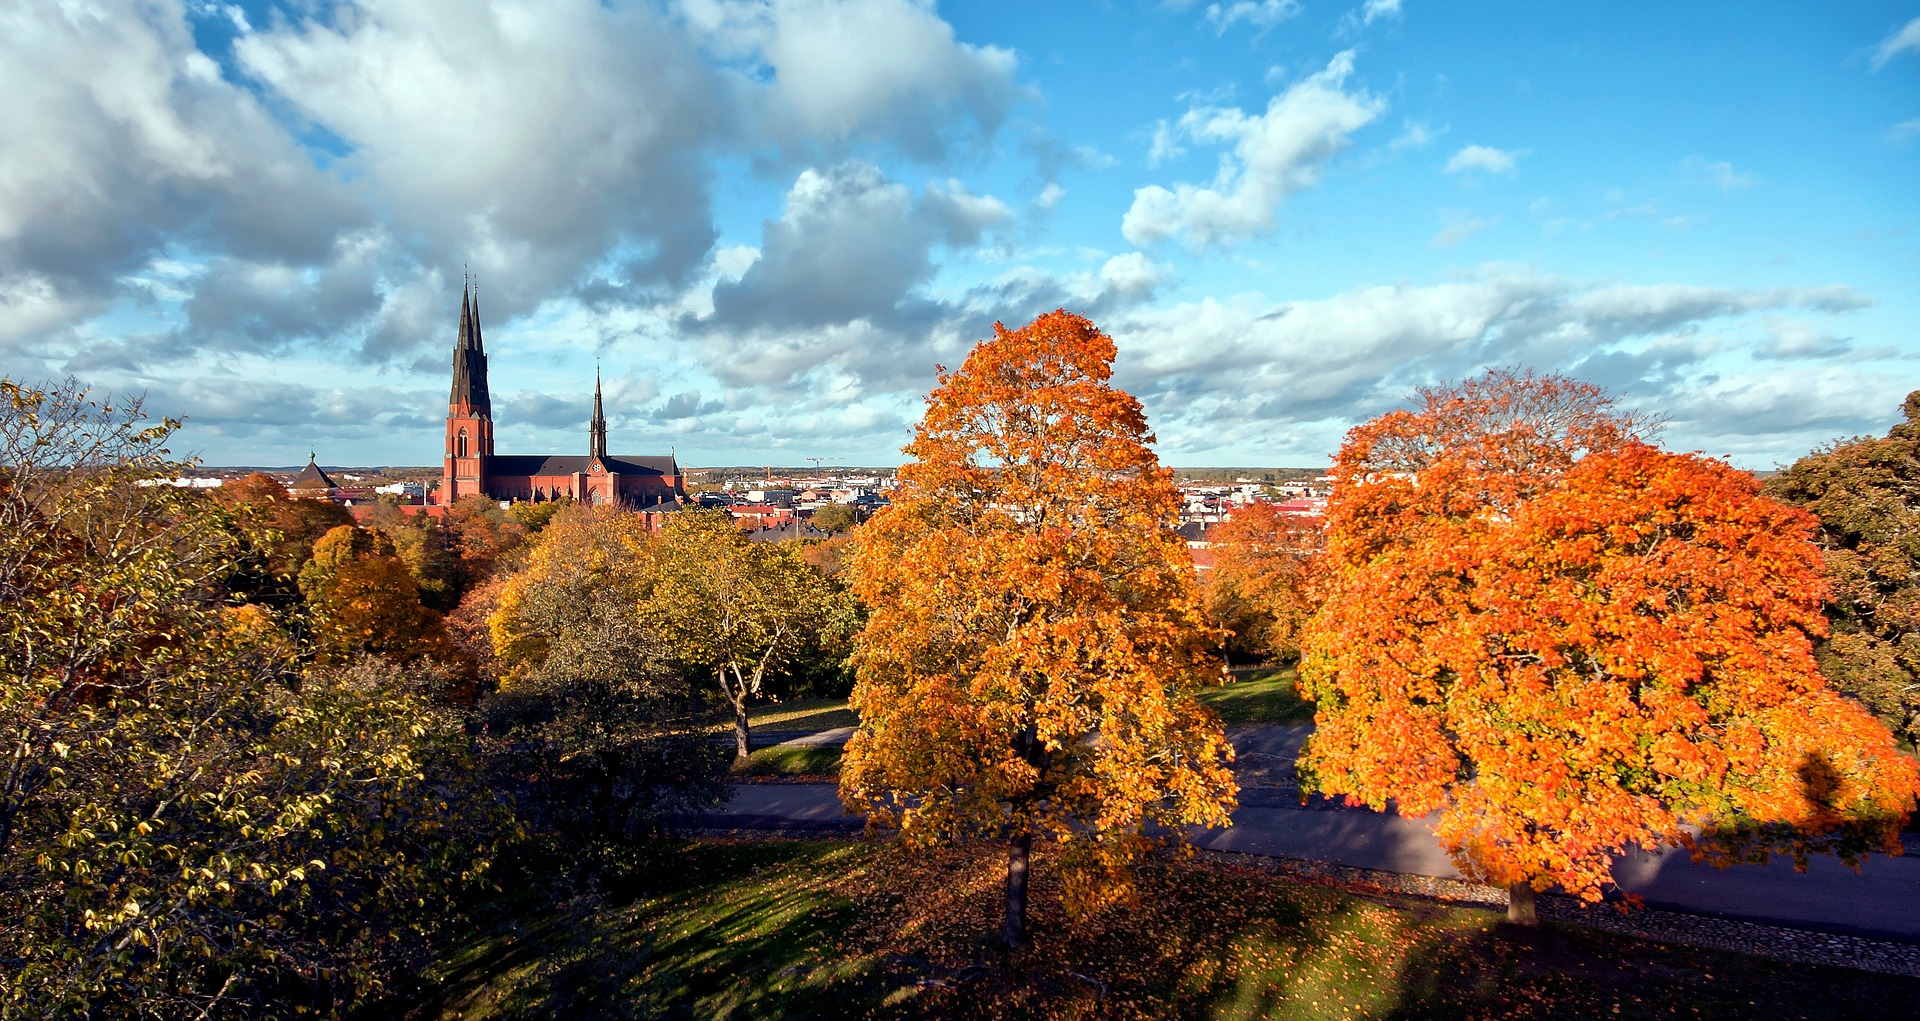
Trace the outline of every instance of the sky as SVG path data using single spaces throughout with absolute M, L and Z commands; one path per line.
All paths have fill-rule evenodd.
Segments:
M 897 464 L 937 373 L 991 333 L 1059 307 L 1086 314 L 1117 341 L 1115 381 L 1143 402 L 1165 463 L 1318 466 L 1352 426 L 1405 402 L 1411 391 L 1505 365 L 1577 376 L 1666 421 L 1664 444 L 1767 470 L 1842 436 L 1885 433 L 1920 366 L 1920 3 L 1494 3 L 1475 0 L 1110 0 L 1106 3 L 894 0 L 289 0 L 285 3 L 0 1 L 0 374 L 33 382 L 73 376 L 105 393 L 144 393 L 150 412 L 186 419 L 174 448 L 217 464 L 437 464 L 464 273 L 478 280 L 500 452 L 584 452 L 597 364 L 616 452 L 677 455 L 683 465 Z

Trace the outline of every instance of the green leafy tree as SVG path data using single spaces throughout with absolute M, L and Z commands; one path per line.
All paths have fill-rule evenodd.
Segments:
M 508 516 L 526 530 L 529 535 L 537 534 L 549 524 L 557 514 L 574 505 L 571 499 L 537 501 L 519 501 L 512 504 L 507 511 Z
M 1765 483 L 1769 495 L 1812 511 L 1821 522 L 1817 538 L 1825 554 L 1826 575 L 1832 590 L 1826 609 L 1831 630 L 1814 648 L 1823 673 L 1841 689 L 1858 698 L 1909 744 L 1920 744 L 1920 390 L 1905 398 L 1904 419 L 1883 438 L 1858 438 L 1815 452 Z
M 482 704 L 491 762 L 528 817 L 557 830 L 626 839 L 657 833 L 723 799 L 724 762 L 692 719 L 689 687 L 659 634 L 637 612 L 649 586 L 650 536 L 643 518 L 616 510 L 579 508 L 557 516 L 540 535 L 523 568 L 505 579 L 491 623 L 499 662 L 507 668 L 499 689 Z
M 830 533 L 841 533 L 849 531 L 859 522 L 855 509 L 850 505 L 834 503 L 819 508 L 813 513 L 811 521 L 814 528 Z
M 748 706 L 761 695 L 769 679 L 784 672 L 838 620 L 848 619 L 839 609 L 851 598 L 804 562 L 796 544 L 752 542 L 724 513 L 690 509 L 672 516 L 652 544 L 650 594 L 640 605 L 641 616 L 663 637 L 678 662 L 712 677 L 733 712 L 736 757 L 742 761 L 752 753 Z
M 1220 681 L 1187 547 L 1177 533 L 1178 492 L 1156 458 L 1140 403 L 1110 383 L 1114 343 L 1085 318 L 1057 311 L 976 345 L 959 371 L 942 374 L 911 444 L 894 501 L 858 531 L 851 588 L 871 612 L 858 643 L 853 701 L 862 721 L 847 750 L 840 789 L 848 809 L 897 826 L 910 843 L 999 837 L 1009 848 L 1003 939 L 1012 946 L 1025 942 L 1029 860 L 1035 838 L 1064 845 L 1069 906 L 1087 907 L 1119 894 L 1156 826 L 1176 837 L 1192 825 L 1224 825 L 1236 799 L 1228 746 L 1218 717 L 1193 697 L 1196 687 Z
M 428 789 L 426 775 L 459 759 L 460 735 L 398 675 L 376 663 L 304 670 L 294 643 L 260 604 L 229 606 L 220 587 L 241 545 L 209 502 L 156 482 L 182 473 L 164 446 L 174 422 L 148 422 L 138 404 L 97 399 L 75 382 L 39 389 L 0 379 L 0 726 L 7 737 L 0 777 L 0 1017 L 224 1017 L 258 1013 L 261 1003 L 326 1015 L 370 999 L 422 960 L 450 915 L 445 904 L 487 868 L 484 834 L 498 826 L 480 801 L 463 797 L 460 767 Z

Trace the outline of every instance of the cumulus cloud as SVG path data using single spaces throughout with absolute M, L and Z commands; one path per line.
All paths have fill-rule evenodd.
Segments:
M 1298 15 L 1303 7 L 1297 0 L 1235 0 L 1228 4 L 1215 3 L 1208 6 L 1205 16 L 1206 20 L 1215 27 L 1217 33 L 1223 34 L 1235 25 L 1244 23 L 1255 27 L 1264 32 Z
M 1444 169 L 1446 173 L 1457 174 L 1475 170 L 1498 174 L 1513 174 L 1517 172 L 1517 152 L 1479 145 L 1469 145 L 1457 151 L 1448 161 Z
M 702 339 L 715 375 L 730 384 L 756 386 L 785 384 L 826 366 L 851 372 L 863 380 L 882 385 L 929 368 L 931 346 L 953 311 L 928 297 L 924 288 L 935 272 L 935 249 L 966 250 L 1012 219 L 1010 209 L 997 198 L 972 193 L 956 180 L 936 181 L 916 197 L 906 185 L 891 180 L 871 164 L 855 161 L 802 172 L 787 194 L 781 218 L 764 223 L 759 257 L 735 279 L 721 279 L 713 286 L 711 315 L 683 317 L 680 327 Z
M 1920 17 L 1916 17 L 1890 35 L 1879 44 L 1870 61 L 1873 70 L 1878 71 L 1889 61 L 1898 55 L 1907 52 L 1920 52 Z
M 1199 143 L 1233 145 L 1232 156 L 1222 157 L 1220 170 L 1211 185 L 1176 184 L 1172 190 L 1154 184 L 1137 190 L 1121 227 L 1126 240 L 1143 247 L 1178 235 L 1194 250 L 1264 235 L 1273 231 L 1279 205 L 1289 196 L 1318 182 L 1327 162 L 1351 145 L 1351 135 L 1381 115 L 1387 103 L 1362 89 L 1348 90 L 1344 85 L 1353 72 L 1353 52 L 1337 54 L 1326 68 L 1273 97 L 1264 113 L 1250 115 L 1239 109 L 1203 107 L 1189 111 L 1179 122 L 1181 133 Z
M 1753 175 L 1736 171 L 1728 161 L 1709 161 L 1699 155 L 1691 155 L 1681 162 L 1682 169 L 1691 176 L 1708 182 L 1724 191 L 1751 187 L 1758 182 Z
M 496 314 L 517 315 L 574 281 L 584 266 L 619 248 L 621 282 L 641 289 L 676 286 L 702 265 L 714 240 L 705 159 L 732 122 L 723 91 L 690 42 L 646 7 L 570 0 L 548 5 L 496 4 L 477 7 L 454 0 L 361 0 L 353 7 L 244 36 L 234 46 L 240 64 L 304 115 L 344 140 L 351 150 L 342 163 L 377 186 L 401 235 L 416 237 L 428 263 L 460 256 L 493 282 Z
M 962 44 L 929 0 L 688 0 L 680 9 L 708 46 L 740 63 L 753 102 L 754 134 L 783 145 L 841 151 L 852 141 L 877 139 L 922 159 L 938 159 L 956 145 L 977 147 L 992 137 L 1013 105 L 1030 95 L 1016 80 L 1018 58 L 1007 48 Z
M 1592 379 L 1653 410 L 1697 407 L 1691 395 L 1716 374 L 1706 367 L 1726 343 L 1709 336 L 1751 314 L 1793 310 L 1831 314 L 1864 307 L 1869 299 L 1844 287 L 1745 289 L 1668 284 L 1594 284 L 1491 267 L 1470 278 L 1426 286 L 1377 286 L 1277 305 L 1206 300 L 1134 309 L 1112 317 L 1107 327 L 1121 344 L 1120 383 L 1142 396 L 1169 446 L 1192 457 L 1212 447 L 1258 444 L 1260 435 L 1314 430 L 1314 423 L 1352 423 L 1392 406 L 1416 385 L 1464 376 L 1490 365 L 1524 364 Z
M 0 148 L 0 338 L 22 338 L 104 309 L 121 291 L 119 281 L 173 247 L 211 246 L 240 256 L 307 264 L 327 257 L 340 231 L 369 221 L 362 198 L 334 177 L 317 170 L 299 146 L 247 90 L 225 80 L 219 67 L 197 50 L 182 6 L 162 1 L 114 12 L 76 4 L 10 5 L 0 18 L 8 55 L 0 64 L 0 96 L 5 96 L 8 144 Z
M 1401 0 L 1367 0 L 1363 8 L 1362 19 L 1362 24 L 1370 24 L 1377 20 L 1384 18 L 1399 18 L 1402 12 L 1401 7 Z

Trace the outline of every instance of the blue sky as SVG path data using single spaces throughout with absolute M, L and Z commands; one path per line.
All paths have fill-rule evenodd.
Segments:
M 480 279 L 501 452 L 583 449 L 595 361 L 606 374 L 613 446 L 632 453 L 677 452 L 685 464 L 896 463 L 935 372 L 991 330 L 1060 306 L 1088 313 L 1118 341 L 1117 380 L 1142 399 L 1171 464 L 1317 465 L 1349 427 L 1401 402 L 1412 388 L 1510 364 L 1585 377 L 1667 420 L 1666 443 L 1765 469 L 1838 436 L 1885 431 L 1920 367 L 1920 5 L 1506 4 L 1412 0 L 929 4 L 912 0 L 680 0 L 664 3 L 419 0 L 73 3 L 0 10 L 0 373 L 34 380 L 71 374 L 188 420 L 181 443 L 215 464 L 290 464 L 314 446 L 325 463 L 424 464 L 436 459 L 464 265 Z

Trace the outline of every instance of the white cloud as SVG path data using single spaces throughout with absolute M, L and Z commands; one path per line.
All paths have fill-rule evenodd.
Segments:
M 1832 358 L 1846 353 L 1853 347 L 1850 339 L 1837 336 L 1802 318 L 1773 315 L 1766 318 L 1763 341 L 1755 347 L 1756 356 L 1764 359 L 1783 360 L 1811 360 Z
M 1430 242 L 1430 247 L 1443 248 L 1455 246 L 1474 234 L 1490 229 L 1500 223 L 1501 217 L 1496 216 L 1490 219 L 1480 218 L 1457 212 L 1450 212 L 1445 216 L 1446 222 L 1442 229 Z
M 244 37 L 235 46 L 242 65 L 304 113 L 354 147 L 346 162 L 377 186 L 402 233 L 422 236 L 431 260 L 469 259 L 493 285 L 496 314 L 516 314 L 570 283 L 617 245 L 645 251 L 622 268 L 623 281 L 647 288 L 684 281 L 703 264 L 714 239 L 704 155 L 724 140 L 731 118 L 719 84 L 687 40 L 644 7 L 611 8 L 586 0 L 537 5 L 509 2 L 476 7 L 461 0 L 361 0 L 349 16 L 297 23 Z
M 677 329 L 700 340 L 710 373 L 730 386 L 789 386 L 823 370 L 844 373 L 879 391 L 932 364 L 931 346 L 946 334 L 955 309 L 924 293 L 937 268 L 933 257 L 935 248 L 967 249 L 1013 218 L 1010 209 L 998 198 L 974 194 L 955 180 L 933 181 L 919 196 L 869 163 L 850 161 L 832 167 L 803 170 L 789 190 L 779 219 L 767 222 L 757 257 L 734 278 L 719 277 L 713 285 L 710 315 L 695 311 L 677 320 Z
M 1374 286 L 1280 305 L 1210 299 L 1124 311 L 1102 323 L 1122 346 L 1117 382 L 1143 398 L 1170 458 L 1218 449 L 1270 449 L 1282 436 L 1324 435 L 1328 454 L 1342 429 L 1397 404 L 1416 385 L 1466 376 L 1488 366 L 1522 364 L 1590 380 L 1651 411 L 1674 411 L 1680 449 L 1750 429 L 1741 449 L 1749 454 L 1804 450 L 1832 433 L 1822 424 L 1861 414 L 1824 391 L 1817 408 L 1795 409 L 1774 422 L 1748 418 L 1744 405 L 1716 381 L 1738 375 L 1747 383 L 1771 370 L 1738 368 L 1779 354 L 1778 344 L 1734 345 L 1726 336 L 1752 314 L 1766 314 L 1770 337 L 1790 334 L 1783 312 L 1833 316 L 1871 303 L 1848 288 L 1746 289 L 1667 284 L 1635 285 L 1582 282 L 1493 266 L 1460 280 L 1426 286 Z M 1892 385 L 1876 381 L 1869 392 L 1886 392 Z M 1769 398 L 1754 405 L 1778 409 Z
M 326 258 L 340 230 L 365 223 L 369 213 L 353 191 L 314 167 L 300 147 L 248 91 L 229 83 L 195 47 L 184 9 L 177 2 L 161 1 L 114 12 L 80 5 L 16 4 L 0 9 L 0 39 L 6 39 L 0 70 L 0 116 L 7 126 L 7 143 L 0 147 L 0 333 L 20 338 L 61 321 L 78 322 L 124 294 L 122 282 L 182 237 L 254 258 L 306 263 Z
M 1148 166 L 1157 167 L 1167 160 L 1175 159 L 1185 154 L 1186 150 L 1178 144 L 1173 126 L 1165 119 L 1157 120 L 1151 140 L 1148 156 Z
M 1915 17 L 1880 43 L 1870 61 L 1873 70 L 1878 71 L 1892 58 L 1904 52 L 1920 52 L 1920 17 Z
M 939 159 L 952 145 L 981 146 L 1000 127 L 1010 106 L 1029 95 L 1016 81 L 1018 58 L 1009 49 L 960 43 L 929 0 L 703 0 L 681 4 L 689 22 L 713 49 L 744 62 L 754 135 L 803 148 L 824 145 L 835 152 L 860 139 L 879 139 L 919 159 Z
M 1154 262 L 1142 253 L 1133 252 L 1113 257 L 1103 264 L 1098 274 L 1100 293 L 1128 301 L 1141 301 L 1150 298 L 1157 289 L 1173 280 L 1175 274 L 1169 265 Z
M 1449 159 L 1444 169 L 1446 173 L 1462 173 L 1474 170 L 1479 170 L 1491 173 L 1512 175 L 1517 172 L 1516 158 L 1519 152 L 1478 145 L 1469 145 L 1459 150 Z
M 1067 193 L 1065 188 L 1056 182 L 1048 182 L 1034 200 L 1034 205 L 1044 211 L 1052 210 L 1063 200 Z
M 1698 155 L 1689 155 L 1681 164 L 1682 168 L 1692 176 L 1703 179 L 1724 191 L 1750 187 L 1757 183 L 1756 178 L 1750 174 L 1737 172 L 1728 161 L 1711 162 Z
M 1215 26 L 1217 33 L 1223 34 L 1236 24 L 1243 23 L 1255 26 L 1263 32 L 1299 14 L 1303 8 L 1298 0 L 1237 0 L 1229 4 L 1211 3 L 1205 13 L 1206 20 Z
M 1343 85 L 1354 69 L 1350 50 L 1337 55 L 1324 70 L 1309 77 L 1272 99 L 1264 113 L 1251 116 L 1238 109 L 1200 108 L 1188 112 L 1180 121 L 1181 132 L 1197 142 L 1234 145 L 1211 185 L 1176 184 L 1173 191 L 1154 184 L 1137 190 L 1121 227 L 1128 241 L 1143 247 L 1180 234 L 1193 249 L 1260 236 L 1273 231 L 1278 206 L 1291 194 L 1318 183 L 1325 164 L 1352 144 L 1350 136 L 1383 113 L 1387 103 L 1363 90 L 1347 91 Z
M 1898 123 L 1889 128 L 1885 134 L 1885 140 L 1889 145 L 1904 146 L 1912 143 L 1916 138 L 1920 138 L 1920 117 Z
M 1429 144 L 1435 136 L 1433 132 L 1426 123 L 1408 120 L 1404 123 L 1402 132 L 1389 145 L 1389 150 L 1398 151 L 1422 148 Z
M 1399 18 L 1402 12 L 1401 7 L 1401 0 L 1366 0 L 1364 7 L 1362 19 L 1362 24 L 1370 24 L 1381 18 Z

